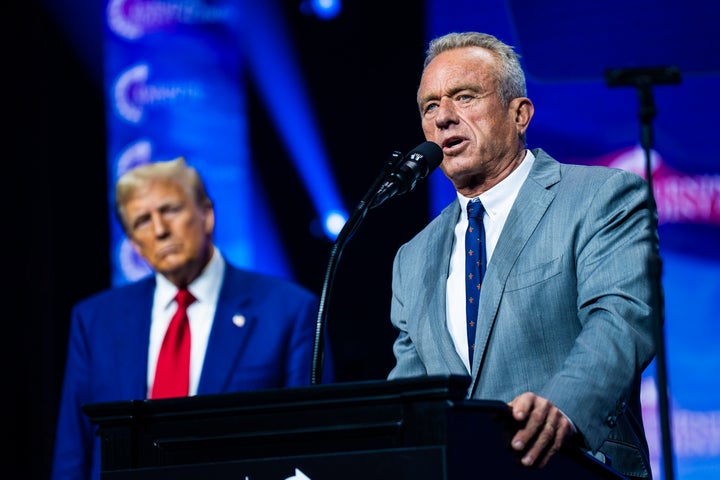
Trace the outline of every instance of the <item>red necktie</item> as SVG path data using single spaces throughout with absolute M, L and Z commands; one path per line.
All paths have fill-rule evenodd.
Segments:
M 178 291 L 175 298 L 178 308 L 171 320 L 163 341 L 158 359 L 155 375 L 150 397 L 151 399 L 187 396 L 189 392 L 190 351 L 191 340 L 189 323 L 187 313 L 187 307 L 197 299 L 184 287 Z

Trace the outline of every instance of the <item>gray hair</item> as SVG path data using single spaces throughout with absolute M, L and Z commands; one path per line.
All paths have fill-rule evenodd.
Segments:
M 178 157 L 172 160 L 164 161 L 158 161 L 136 167 L 126 172 L 117 180 L 115 188 L 115 209 L 125 231 L 129 233 L 129 226 L 125 210 L 125 204 L 133 197 L 137 190 L 155 182 L 162 181 L 171 182 L 181 186 L 194 201 L 197 206 L 202 207 L 211 206 L 212 204 L 202 180 L 196 169 L 188 165 L 184 157 Z
M 493 35 L 476 32 L 453 32 L 433 39 L 429 44 L 423 66 L 423 71 L 430 62 L 441 53 L 450 50 L 469 47 L 478 47 L 490 51 L 498 61 L 497 68 L 494 73 L 498 87 L 500 100 L 504 106 L 508 106 L 512 99 L 527 96 L 525 75 L 519 61 L 520 56 L 514 51 L 513 47 L 504 43 Z

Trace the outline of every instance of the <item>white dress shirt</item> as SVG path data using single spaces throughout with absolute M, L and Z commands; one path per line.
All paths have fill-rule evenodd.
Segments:
M 196 299 L 188 308 L 187 312 L 191 334 L 191 354 L 189 395 L 196 395 L 210 333 L 214 317 L 225 268 L 225 261 L 217 248 L 215 248 L 212 258 L 199 277 L 187 287 Z M 177 287 L 162 275 L 156 273 L 156 286 L 154 294 L 150 335 L 147 377 L 147 393 L 151 392 L 152 385 L 159 353 L 166 331 L 177 308 L 174 298 L 178 291 Z
M 465 286 L 465 233 L 468 225 L 467 210 L 467 205 L 471 199 L 458 193 L 457 195 L 461 208 L 461 213 L 455 228 L 453 245 L 446 288 L 446 314 L 447 324 L 457 352 L 470 373 L 468 348 L 465 303 L 466 299 Z M 483 217 L 483 225 L 485 230 L 487 267 L 486 271 L 492 267 L 491 259 L 504 225 L 520 189 L 527 177 L 536 157 L 527 149 L 525 158 L 515 170 L 498 184 L 478 197 L 485 208 L 485 213 Z

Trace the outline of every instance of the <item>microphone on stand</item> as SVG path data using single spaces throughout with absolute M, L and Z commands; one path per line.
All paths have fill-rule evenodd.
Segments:
M 393 196 L 400 195 L 410 191 L 415 187 L 418 181 L 424 179 L 442 162 L 443 156 L 442 149 L 434 142 L 427 141 L 419 145 L 399 161 L 386 176 L 370 201 L 369 208 L 374 208 L 380 205 Z
M 441 147 L 433 142 L 427 141 L 419 145 L 404 156 L 399 152 L 393 152 L 390 159 L 386 162 L 382 171 L 353 212 L 336 239 L 332 247 L 322 287 L 317 317 L 311 369 L 311 384 L 315 385 L 321 383 L 324 354 L 324 336 L 327 320 L 327 308 L 338 263 L 345 245 L 354 233 L 365 216 L 368 210 L 378 206 L 390 198 L 409 192 L 415 187 L 418 181 L 424 179 L 442 162 L 443 156 Z

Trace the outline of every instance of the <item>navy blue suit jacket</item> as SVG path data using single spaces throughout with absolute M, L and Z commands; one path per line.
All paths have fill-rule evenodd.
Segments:
M 78 303 L 73 309 L 69 338 L 65 374 L 56 435 L 52 479 L 98 479 L 100 470 L 99 440 L 95 436 L 95 428 L 81 410 L 83 404 L 147 398 L 148 349 L 155 278 L 151 276 L 135 283 L 103 291 Z M 241 270 L 227 263 L 198 388 L 198 395 L 309 385 L 311 381 L 312 355 L 318 304 L 317 296 L 291 282 L 257 273 Z M 332 381 L 333 375 L 330 353 L 326 346 L 323 377 L 325 383 Z M 244 315 L 245 323 L 239 327 L 232 321 L 235 315 Z

